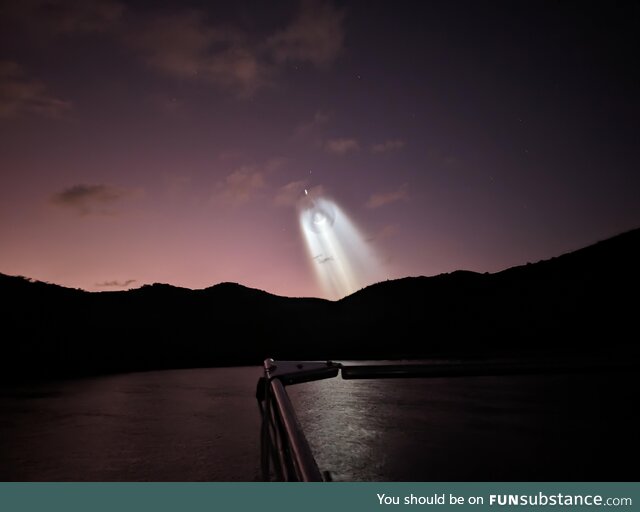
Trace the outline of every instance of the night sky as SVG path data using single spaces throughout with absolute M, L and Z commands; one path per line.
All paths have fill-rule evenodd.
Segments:
M 640 10 L 638 2 L 570 2 L 345 1 L 218 2 L 21 0 L 0 2 L 0 272 L 91 290 L 122 290 L 158 281 L 198 289 L 229 280 L 285 296 L 340 296 L 320 286 L 313 268 L 334 263 L 331 256 L 314 255 L 307 250 L 298 219 L 301 202 L 311 197 L 331 200 L 350 221 L 379 264 L 371 281 L 462 270 L 489 272 L 554 256 L 640 226 L 639 118 L 640 114 Z

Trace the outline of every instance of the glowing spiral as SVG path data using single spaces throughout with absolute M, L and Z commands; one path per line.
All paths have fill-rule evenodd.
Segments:
M 314 201 L 310 207 L 306 209 L 303 213 L 306 225 L 314 232 L 319 234 L 331 229 L 335 221 L 335 212 L 330 204 L 318 204 Z

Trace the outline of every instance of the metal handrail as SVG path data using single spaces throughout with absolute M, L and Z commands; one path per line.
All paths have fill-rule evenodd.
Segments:
M 275 361 L 267 358 L 264 363 L 264 376 L 259 380 L 256 395 L 262 418 L 261 447 L 262 480 L 307 481 L 326 481 L 319 469 L 285 388 L 288 385 L 336 377 L 340 372 L 343 379 L 469 377 L 486 376 L 545 374 L 638 370 L 638 362 L 633 360 L 621 361 L 567 361 L 485 362 L 367 365 L 346 365 L 329 361 L 324 363 L 320 362 Z
M 285 389 L 285 385 L 335 377 L 339 371 L 339 365 L 333 363 L 275 362 L 272 358 L 264 361 L 265 376 L 260 379 L 256 395 L 262 416 L 261 448 L 263 480 L 271 480 L 272 473 L 277 480 L 294 481 L 324 481 L 289 397 Z

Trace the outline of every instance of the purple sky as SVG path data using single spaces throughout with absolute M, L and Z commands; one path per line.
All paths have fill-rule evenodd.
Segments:
M 312 269 L 317 264 L 304 249 L 295 206 L 306 188 L 336 201 L 380 259 L 384 278 L 435 274 L 461 269 L 489 272 L 561 254 L 640 225 L 639 118 L 640 9 L 637 4 L 544 2 L 369 1 L 197 2 L 102 0 L 26 0 L 0 4 L 0 272 L 91 290 L 116 290 L 158 281 L 198 289 L 228 280 L 287 296 L 324 296 Z

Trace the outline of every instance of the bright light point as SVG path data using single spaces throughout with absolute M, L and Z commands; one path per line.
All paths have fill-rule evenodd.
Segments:
M 308 194 L 308 190 L 306 189 L 304 189 L 305 196 L 309 195 Z
M 309 256 L 317 278 L 328 297 L 341 298 L 384 278 L 377 257 L 355 226 L 342 210 L 332 201 L 322 198 L 314 199 L 310 196 L 300 211 L 299 218 L 301 230 L 306 243 Z M 309 193 L 305 188 L 305 197 Z

